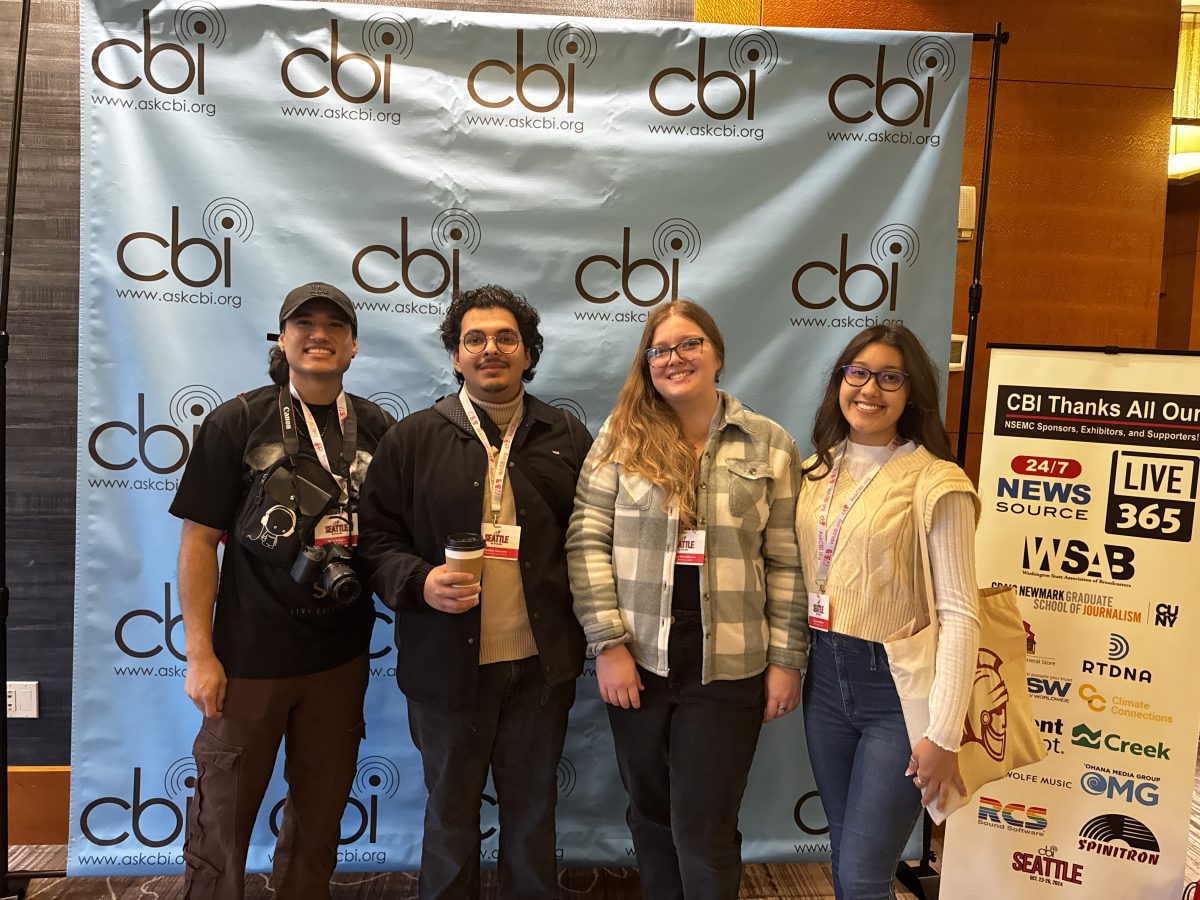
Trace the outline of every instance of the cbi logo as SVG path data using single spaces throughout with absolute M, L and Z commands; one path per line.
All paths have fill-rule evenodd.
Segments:
M 183 387 L 173 395 L 168 406 L 171 423 L 147 424 L 145 393 L 137 394 L 137 424 L 118 419 L 105 422 L 93 429 L 88 439 L 88 453 L 94 463 L 107 470 L 120 471 L 132 468 L 139 462 L 155 474 L 169 474 L 182 468 L 187 460 L 191 445 L 204 418 L 223 401 L 211 387 L 195 384 Z M 130 437 L 120 437 L 121 432 Z
M 956 52 L 948 41 L 938 36 L 926 36 L 916 40 L 909 48 L 905 58 L 907 77 L 898 74 L 888 78 L 887 47 L 879 44 L 874 76 L 859 72 L 845 74 L 833 82 L 828 93 L 829 108 L 838 119 L 847 124 L 863 123 L 875 117 L 895 127 L 904 127 L 919 121 L 922 128 L 930 128 L 937 80 L 949 81 L 956 67 Z
M 335 18 L 330 20 L 328 52 L 322 48 L 305 46 L 294 50 L 284 57 L 280 69 L 281 82 L 290 93 L 300 98 L 313 99 L 323 96 L 331 89 L 345 102 L 355 104 L 367 103 L 382 93 L 382 102 L 387 104 L 391 99 L 393 61 L 406 59 L 411 53 L 414 43 L 412 27 L 404 17 L 389 12 L 372 14 L 361 26 L 361 44 L 369 52 L 344 52 L 339 35 L 339 21 Z
M 176 840 L 182 832 L 197 779 L 197 768 L 191 756 L 178 759 L 168 767 L 163 780 L 163 793 L 159 796 L 146 796 L 154 789 L 144 782 L 142 767 L 133 767 L 131 790 L 128 795 L 103 796 L 89 802 L 81 811 L 79 823 L 81 834 L 95 846 L 115 846 L 133 837 L 143 846 L 157 848 L 165 846 Z
M 1071 575 L 1106 581 L 1129 581 L 1135 574 L 1134 560 L 1135 554 L 1132 548 L 1113 544 L 1103 544 L 1099 550 L 1092 550 L 1086 542 L 1076 539 L 1052 538 L 1027 534 L 1023 551 L 1022 566 L 1025 571 L 1050 575 Z
M 438 297 L 449 288 L 457 294 L 459 287 L 461 253 L 473 254 L 480 246 L 482 230 L 477 219 L 466 209 L 450 208 L 439 213 L 434 219 L 430 230 L 431 242 L 436 249 L 426 247 L 410 248 L 409 217 L 402 216 L 400 222 L 400 249 L 384 244 L 372 244 L 362 248 L 354 257 L 351 267 L 354 280 L 361 289 L 374 294 L 388 294 L 403 286 L 412 295 L 427 299 Z M 397 262 L 399 266 L 399 280 L 395 280 Z M 379 282 L 382 277 L 392 277 L 391 281 Z
M 585 409 L 577 402 L 570 398 L 563 397 L 554 399 L 549 401 L 549 405 L 569 413 L 579 420 L 582 424 L 586 426 L 588 421 Z
M 140 43 L 127 38 L 112 38 L 97 45 L 91 55 L 91 70 L 102 83 L 118 90 L 131 90 L 143 82 L 159 93 L 171 95 L 183 93 L 195 85 L 197 95 L 204 95 L 206 45 L 219 49 L 227 32 L 224 17 L 216 7 L 203 0 L 187 0 L 174 11 L 174 34 L 181 41 L 194 45 L 193 51 L 181 43 L 153 40 L 150 10 L 142 9 L 142 34 Z M 140 67 L 140 74 L 131 75 L 134 64 Z
M 864 312 L 874 310 L 886 302 L 889 311 L 896 311 L 901 266 L 912 267 L 918 259 L 920 248 L 919 236 L 913 228 L 900 222 L 882 226 L 872 237 L 869 250 L 872 263 L 850 258 L 850 234 L 841 233 L 838 263 L 818 259 L 805 263 L 794 274 L 791 285 L 793 298 L 807 309 L 825 309 L 838 302 L 855 311 Z
M 668 297 L 673 301 L 679 297 L 681 260 L 692 262 L 699 256 L 702 243 L 699 229 L 688 219 L 672 218 L 661 223 L 654 232 L 651 243 L 654 258 L 644 257 L 632 258 L 632 227 L 623 227 L 620 259 L 603 253 L 587 256 L 576 269 L 575 284 L 578 295 L 590 303 L 606 304 L 622 296 L 638 307 L 652 307 Z M 611 289 L 605 292 L 599 284 L 602 280 Z M 619 276 L 613 285 L 613 275 Z
M 495 109 L 504 108 L 515 101 L 532 112 L 544 113 L 556 110 L 565 101 L 567 114 L 574 113 L 576 67 L 590 68 L 596 57 L 597 41 L 595 34 L 587 26 L 561 22 L 551 30 L 546 42 L 546 54 L 552 63 L 525 64 L 525 29 L 516 29 L 515 66 L 504 59 L 492 58 L 481 61 L 470 72 L 467 79 L 467 90 L 473 100 L 481 106 Z M 488 69 L 496 69 L 504 75 L 492 75 Z
M 651 104 L 661 114 L 674 117 L 686 115 L 698 107 L 708 118 L 727 121 L 745 111 L 747 121 L 754 120 L 758 75 L 770 73 L 779 61 L 779 51 L 774 36 L 764 30 L 753 29 L 740 32 L 731 39 L 727 53 L 729 68 L 710 70 L 708 38 L 699 38 L 695 69 L 678 66 L 667 67 L 657 72 L 649 82 L 648 93 Z
M 1035 833 L 1045 830 L 1048 824 L 1046 807 L 1028 806 L 1022 803 L 1004 803 L 992 798 L 981 796 L 978 808 L 978 824 L 1025 833 Z
M 179 206 L 171 206 L 169 236 L 147 230 L 134 231 L 123 236 L 116 247 L 116 262 L 122 273 L 135 281 L 156 282 L 172 276 L 184 284 L 194 287 L 208 287 L 220 279 L 225 288 L 231 288 L 233 275 L 232 254 L 233 241 L 246 242 L 253 234 L 254 218 L 248 206 L 235 197 L 220 197 L 207 204 L 201 216 L 201 226 L 205 237 L 183 235 L 181 227 Z M 165 261 L 161 250 L 168 251 Z
M 365 837 L 367 843 L 374 844 L 378 841 L 379 803 L 381 798 L 391 799 L 397 794 L 401 781 L 399 767 L 390 759 L 380 756 L 370 756 L 359 760 L 350 796 L 342 817 L 339 844 L 344 847 Z M 286 804 L 286 796 L 272 806 L 269 815 L 269 826 L 273 835 L 278 838 L 282 823 L 282 814 Z
M 811 836 L 821 836 L 829 833 L 830 829 L 817 791 L 810 791 L 799 798 L 794 808 L 794 820 L 798 828 L 803 832 Z M 806 809 L 812 801 L 816 801 L 816 805 L 821 814 L 820 824 L 816 824 L 809 817 L 811 813 L 806 814 Z
M 128 611 L 118 621 L 114 629 L 114 641 L 124 655 L 138 659 L 150 659 L 166 650 L 178 661 L 187 662 L 183 650 L 183 634 L 176 631 L 182 624 L 182 614 L 173 615 L 171 582 L 163 582 L 163 611 L 146 608 L 141 608 Z M 149 624 L 137 620 L 146 620 Z

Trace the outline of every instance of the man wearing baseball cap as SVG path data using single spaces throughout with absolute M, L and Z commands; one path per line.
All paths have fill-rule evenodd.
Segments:
M 279 332 L 268 363 L 272 384 L 249 391 L 213 410 L 200 427 L 170 511 L 183 520 L 178 579 L 188 662 L 185 690 L 204 718 L 193 748 L 198 775 L 187 821 L 185 896 L 191 900 L 238 900 L 243 897 L 247 844 L 283 740 L 288 791 L 273 863 L 274 894 L 291 900 L 327 900 L 340 836 L 340 820 L 352 786 L 363 727 L 362 706 L 367 680 L 367 652 L 375 611 L 356 569 L 358 491 L 378 442 L 393 420 L 376 404 L 343 391 L 342 379 L 357 351 L 357 316 L 351 300 L 335 286 L 314 281 L 288 292 L 279 311 Z M 225 541 L 220 565 L 216 548 Z

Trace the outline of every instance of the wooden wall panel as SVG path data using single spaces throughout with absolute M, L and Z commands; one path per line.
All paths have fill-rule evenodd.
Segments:
M 1197 295 L 1197 278 L 1200 272 L 1200 183 L 1169 186 L 1168 192 L 1164 239 L 1162 284 L 1163 296 L 1160 304 L 1157 347 L 1170 349 L 1188 349 L 1200 346 L 1200 315 L 1195 314 L 1194 306 Z

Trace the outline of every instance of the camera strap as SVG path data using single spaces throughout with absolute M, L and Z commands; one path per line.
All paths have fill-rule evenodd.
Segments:
M 279 402 L 281 425 L 285 450 L 293 458 L 299 453 L 299 440 L 295 422 L 296 416 L 295 407 L 291 401 L 297 402 L 304 417 L 307 431 L 320 464 L 335 480 L 341 490 L 340 504 L 344 506 L 349 503 L 349 485 L 347 479 L 336 472 L 330 462 L 324 440 L 309 407 L 299 395 L 294 385 L 290 385 L 290 400 L 281 388 L 279 395 Z M 341 456 L 348 473 L 355 458 L 356 452 L 357 426 L 355 411 L 344 390 L 339 393 L 336 403 L 338 426 L 342 435 L 342 449 Z
M 470 400 L 468 392 L 464 385 L 459 395 L 459 401 L 476 435 L 485 448 L 491 469 L 489 480 L 489 487 L 491 494 L 492 525 L 498 524 L 503 494 L 503 490 L 509 458 L 521 419 L 515 415 L 511 420 L 504 435 L 499 452 L 494 448 L 483 429 L 482 424 Z

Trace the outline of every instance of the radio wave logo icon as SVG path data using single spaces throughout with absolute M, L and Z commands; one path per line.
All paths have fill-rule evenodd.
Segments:
M 174 31 L 177 38 L 194 46 L 194 52 L 181 43 L 163 42 L 154 44 L 149 9 L 142 9 L 142 44 L 127 38 L 112 38 L 97 45 L 90 57 L 93 74 L 104 84 L 120 90 L 128 90 L 136 87 L 144 81 L 157 92 L 170 95 L 183 93 L 195 84 L 198 95 L 204 95 L 205 55 L 207 45 L 218 49 L 225 39 L 227 28 L 223 15 L 215 6 L 204 0 L 188 0 L 175 10 Z M 141 73 L 123 81 L 114 75 L 113 68 L 125 69 L 128 75 L 129 57 L 113 56 L 119 48 L 125 48 L 140 59 Z M 168 60 L 173 57 L 178 61 L 173 64 L 167 63 L 168 67 L 177 71 L 181 60 L 187 74 L 177 83 L 169 84 L 160 79 L 165 75 L 160 69 L 156 75 L 155 62 Z
M 1108 654 L 1108 658 L 1112 661 L 1120 661 L 1127 658 L 1130 652 L 1130 645 L 1127 639 L 1123 636 L 1117 633 L 1110 633 Z
M 408 405 L 402 396 L 394 392 L 380 391 L 370 395 L 367 399 L 376 404 L 398 421 L 407 416 L 410 411 Z
M 372 14 L 363 24 L 362 33 L 363 44 L 372 54 L 391 57 L 395 59 L 405 59 L 411 54 L 414 44 L 414 38 L 411 25 L 401 16 L 389 12 Z
M 582 424 L 587 425 L 587 417 L 586 412 L 582 406 L 571 398 L 557 398 L 548 402 L 550 406 L 566 411 L 576 417 Z
M 371 756 L 360 759 L 353 785 L 353 793 L 357 796 L 378 795 L 393 798 L 398 790 L 401 780 L 399 769 L 393 761 L 385 757 Z
M 392 72 L 394 61 L 406 59 L 412 52 L 415 42 L 412 26 L 404 17 L 388 12 L 372 14 L 361 26 L 361 43 L 370 53 L 343 52 L 339 34 L 340 22 L 335 18 L 330 20 L 330 38 L 328 52 L 321 48 L 304 46 L 291 51 L 281 63 L 280 76 L 284 87 L 295 96 L 307 99 L 322 97 L 331 89 L 346 103 L 361 104 L 370 101 L 382 92 L 382 103 L 391 101 Z M 361 89 L 364 65 L 370 74 L 370 85 L 361 93 L 352 93 L 348 87 Z M 315 59 L 318 64 L 296 65 L 301 58 Z
M 648 87 L 649 101 L 660 114 L 674 117 L 686 115 L 698 107 L 708 117 L 719 121 L 731 119 L 745 110 L 747 122 L 754 119 L 758 74 L 772 72 L 779 59 L 778 45 L 772 33 L 759 29 L 741 31 L 731 40 L 728 52 L 730 69 L 707 71 L 708 38 L 699 38 L 696 69 L 675 66 L 664 68 L 655 74 Z M 684 100 L 688 101 L 677 106 L 667 105 Z
M 164 776 L 164 789 L 166 796 L 178 801 L 182 797 L 188 799 L 195 788 L 198 777 L 198 771 L 193 757 L 182 757 L 172 763 L 167 769 Z
M 839 302 L 860 313 L 875 310 L 886 301 L 889 311 L 896 311 L 901 267 L 912 267 L 920 255 L 920 240 L 916 230 L 903 223 L 890 223 L 879 228 L 869 241 L 869 253 L 873 262 L 851 262 L 849 249 L 850 237 L 848 233 L 841 233 L 838 264 L 819 259 L 805 263 L 795 273 L 792 280 L 792 296 L 803 306 L 810 309 L 825 309 Z M 829 280 L 820 278 L 818 272 L 824 272 L 835 279 L 836 292 L 832 292 L 824 299 L 812 299 L 812 293 L 820 293 L 819 284 L 823 281 L 827 286 Z M 855 280 L 855 291 L 850 290 L 851 279 Z M 869 295 L 872 288 L 876 291 L 874 297 Z
M 948 82 L 956 69 L 956 54 L 952 45 L 945 39 L 939 36 L 931 35 L 916 40 L 911 46 L 907 55 L 907 69 L 912 78 L 928 77 L 939 78 L 944 82 Z
M 967 718 L 962 739 L 962 744 L 975 743 L 980 744 L 993 760 L 1002 761 L 1005 754 L 1007 734 L 1007 708 L 1009 692 L 1001 671 L 1002 659 L 990 649 L 980 647 L 978 652 L 976 673 L 972 690 L 974 706 L 979 711 L 978 718 Z
M 169 403 L 169 414 L 171 419 L 181 430 L 190 429 L 193 440 L 201 422 L 210 413 L 223 402 L 219 394 L 210 387 L 200 384 L 186 385 L 175 393 Z
M 577 772 L 575 766 L 566 756 L 561 757 L 556 770 L 556 779 L 559 798 L 569 797 L 575 788 L 577 780 Z
M 450 208 L 438 214 L 431 227 L 431 237 L 434 244 L 442 250 L 457 253 L 460 248 L 471 254 L 477 250 L 481 242 L 481 229 L 477 219 L 466 210 L 459 208 Z
M 593 31 L 585 25 L 565 22 L 559 24 L 552 29 L 547 39 L 547 55 L 557 66 L 577 64 L 589 69 L 597 56 L 598 42 Z
M 171 206 L 170 237 L 148 230 L 135 231 L 123 236 L 116 248 L 116 260 L 119 268 L 128 277 L 138 281 L 151 282 L 162 280 L 172 275 L 181 282 L 193 287 L 207 287 L 223 276 L 223 286 L 232 287 L 232 245 L 234 240 L 243 243 L 253 234 L 254 220 L 248 206 L 235 197 L 220 197 L 208 204 L 201 217 L 202 232 L 211 240 L 196 236 L 186 238 L 181 232 L 180 207 Z M 169 267 L 147 272 L 144 268 L 156 252 L 148 247 L 142 248 L 143 241 L 169 251 Z
M 220 237 L 233 236 L 244 244 L 254 232 L 254 217 L 248 206 L 237 198 L 229 197 L 220 197 L 210 203 L 205 209 L 202 215 L 202 226 L 205 232 L 211 239 L 216 240 Z
M 681 259 L 693 262 L 699 255 L 702 243 L 700 231 L 695 224 L 684 218 L 672 218 L 664 221 L 656 228 L 651 241 L 652 251 L 656 258 L 631 258 L 631 227 L 623 228 L 621 259 L 605 254 L 595 254 L 584 259 L 576 269 L 575 283 L 577 291 L 582 298 L 594 303 L 608 303 L 623 295 L 638 307 L 652 307 L 670 295 L 671 300 L 678 299 L 679 291 Z M 592 293 L 585 285 L 585 279 L 598 277 L 587 274 L 590 267 L 601 264 L 612 268 L 619 276 L 619 289 L 615 288 L 605 294 Z M 651 286 L 657 290 L 649 296 L 638 293 L 633 284 L 635 276 L 640 281 L 642 291 Z M 662 263 L 669 263 L 669 269 Z
M 532 112 L 543 113 L 555 110 L 566 101 L 566 113 L 573 114 L 577 67 L 590 68 L 596 57 L 598 42 L 594 32 L 585 25 L 565 21 L 555 26 L 546 39 L 546 53 L 552 64 L 542 63 L 526 64 L 525 45 L 526 29 L 516 29 L 515 65 L 499 58 L 485 59 L 473 67 L 467 78 L 467 90 L 473 100 L 481 106 L 494 109 L 504 108 L 515 101 Z M 491 69 L 498 70 L 502 75 L 488 74 L 494 83 L 484 86 L 482 76 Z M 504 83 L 503 94 L 495 93 L 496 82 Z
M 461 253 L 473 254 L 482 242 L 482 227 L 474 215 L 462 208 L 451 208 L 438 213 L 430 229 L 431 240 L 436 249 L 424 248 L 410 249 L 408 216 L 401 216 L 401 237 L 399 250 L 389 245 L 373 244 L 366 246 L 355 255 L 351 266 L 353 278 L 358 286 L 369 293 L 386 294 L 398 289 L 402 283 L 412 295 L 427 299 L 439 296 L 449 287 L 454 293 L 459 291 Z M 373 280 L 369 269 L 391 268 L 391 263 L 373 260 L 375 254 L 381 254 L 399 265 L 400 279 L 380 284 Z M 413 268 L 423 269 L 422 275 L 426 277 L 432 266 L 439 274 L 430 288 L 418 287 Z

